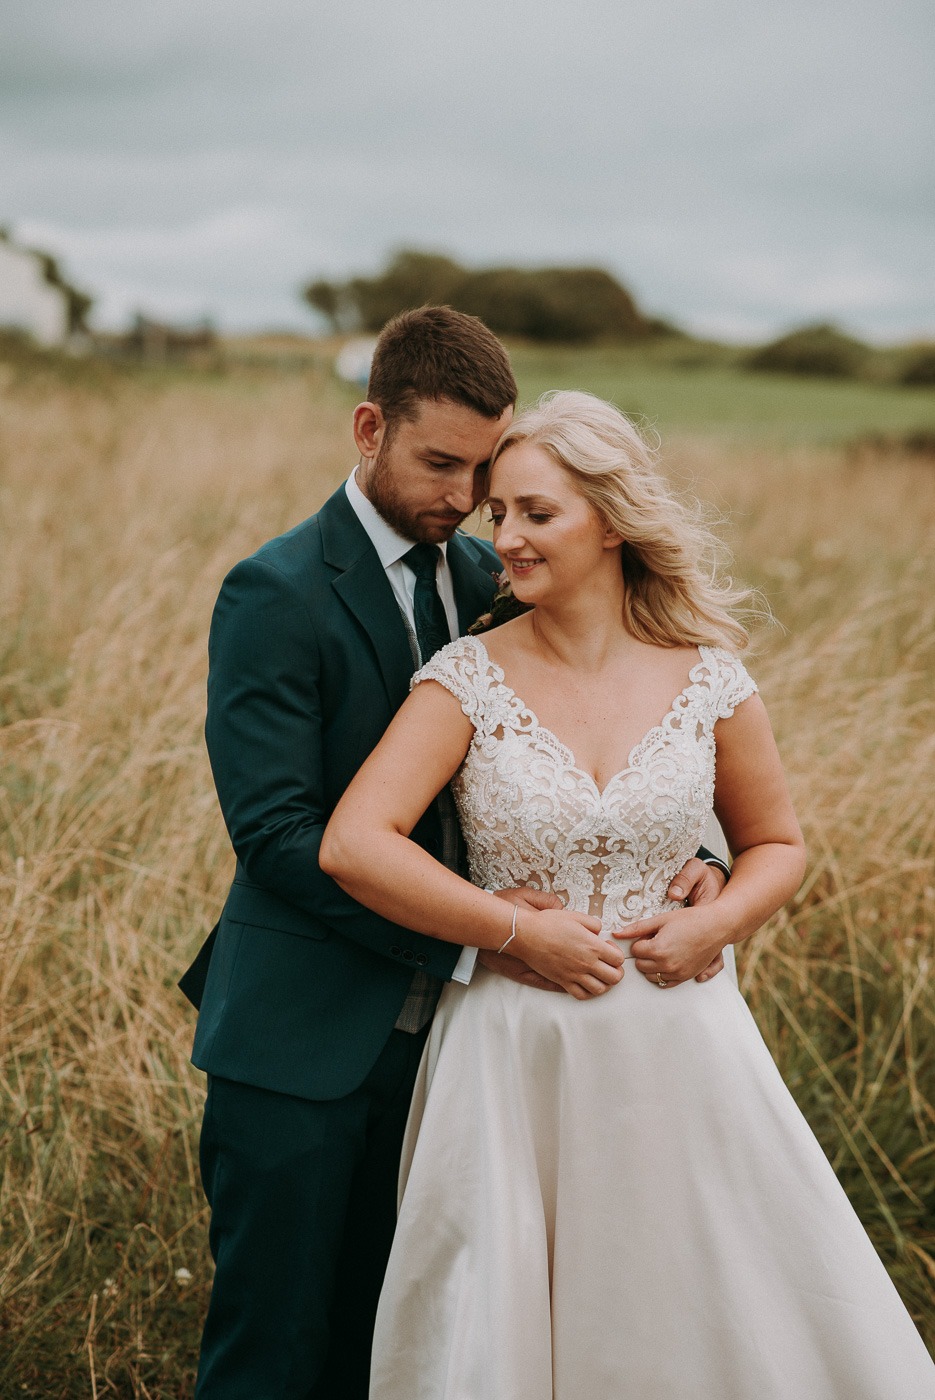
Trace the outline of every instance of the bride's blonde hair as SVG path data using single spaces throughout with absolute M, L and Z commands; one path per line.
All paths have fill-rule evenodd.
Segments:
M 501 436 L 491 457 L 490 470 L 507 449 L 522 442 L 538 445 L 569 473 L 579 491 L 603 521 L 623 537 L 622 562 L 626 582 L 624 620 L 628 630 L 638 639 L 661 646 L 722 645 L 741 651 L 749 644 L 749 635 L 734 611 L 750 597 L 750 591 L 736 587 L 730 577 L 719 577 L 718 564 L 726 552 L 704 520 L 699 506 L 690 506 L 677 498 L 656 465 L 656 455 L 629 419 L 613 405 L 582 391 L 555 391 L 542 396 L 536 405 L 519 414 Z

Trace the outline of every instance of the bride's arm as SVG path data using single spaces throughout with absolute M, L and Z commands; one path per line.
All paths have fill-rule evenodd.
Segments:
M 718 904 L 718 914 L 732 922 L 732 943 L 751 935 L 798 890 L 805 872 L 806 856 L 804 840 L 793 806 L 765 705 L 757 693 L 740 704 L 730 718 L 719 720 L 715 728 L 716 749 L 715 810 L 733 855 L 731 879 Z M 725 907 L 723 896 L 732 895 Z
M 415 824 L 464 760 L 474 731 L 456 699 L 439 683 L 425 680 L 411 694 L 336 806 L 321 842 L 320 867 L 359 902 L 402 925 L 444 940 L 496 951 L 510 938 L 510 951 L 543 976 L 580 998 L 600 992 L 621 979 L 623 956 L 618 946 L 598 938 L 600 921 L 562 909 L 537 911 L 522 905 L 515 914 L 512 906 L 451 872 L 408 837 Z
M 734 856 L 729 884 L 715 903 L 671 911 L 629 927 L 618 936 L 631 938 L 638 932 L 641 940 L 630 947 L 638 969 L 654 981 L 660 977 L 669 986 L 695 976 L 725 944 L 739 942 L 757 929 L 797 891 L 805 871 L 805 849 L 765 707 L 757 694 L 740 703 L 729 718 L 718 720 L 715 729 L 716 750 L 715 811 Z

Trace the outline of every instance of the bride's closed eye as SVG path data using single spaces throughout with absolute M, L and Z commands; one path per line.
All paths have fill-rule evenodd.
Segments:
M 551 513 L 539 512 L 526 512 L 526 518 L 536 524 L 542 524 L 547 523 L 555 517 Z M 488 507 L 488 512 L 486 518 L 487 523 L 500 526 L 505 518 L 505 513 L 501 511 L 495 511 Z

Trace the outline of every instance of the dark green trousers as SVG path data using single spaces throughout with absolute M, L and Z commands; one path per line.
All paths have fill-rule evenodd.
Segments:
M 217 1268 L 203 1338 L 196 1393 L 198 1400 L 366 1400 L 374 1316 L 396 1220 L 397 1180 L 403 1132 L 426 1030 L 413 1036 L 395 1030 L 364 1083 L 350 1095 L 333 1101 L 309 1101 L 210 1076 L 201 1140 L 201 1176 L 211 1208 L 210 1245 Z

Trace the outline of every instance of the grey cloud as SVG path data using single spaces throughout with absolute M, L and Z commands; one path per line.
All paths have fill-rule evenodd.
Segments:
M 90 281 L 105 298 L 105 314 L 119 319 L 133 304 L 210 309 L 231 324 L 304 317 L 293 290 L 303 276 L 376 265 L 389 245 L 441 246 L 469 261 L 596 260 L 612 265 L 652 308 L 701 326 L 755 326 L 757 334 L 805 315 L 840 316 L 859 329 L 886 335 L 935 325 L 935 288 L 931 274 L 933 101 L 929 71 L 935 22 L 929 0 L 819 0 L 762 1 L 596 0 L 574 7 L 565 0 L 466 0 L 450 11 L 426 0 L 408 0 L 405 12 L 370 0 L 315 7 L 302 0 L 199 0 L 129 8 L 112 0 L 50 0 L 12 13 L 0 61 L 0 156 L 8 202 L 0 216 L 54 239 L 73 276 Z

